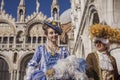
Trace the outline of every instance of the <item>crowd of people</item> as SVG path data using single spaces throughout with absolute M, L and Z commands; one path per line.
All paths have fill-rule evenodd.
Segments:
M 86 59 L 81 58 L 77 58 L 75 55 L 71 55 L 66 47 L 58 46 L 58 36 L 62 34 L 62 31 L 60 27 L 58 27 L 58 23 L 54 21 L 45 21 L 43 22 L 44 24 L 43 29 L 47 39 L 45 45 L 41 45 L 37 47 L 35 52 L 32 58 L 28 64 L 27 69 L 26 76 L 26 80 L 119 80 L 118 78 L 119 76 L 115 58 L 111 55 L 110 54 L 108 50 L 109 50 L 109 39 L 104 38 L 94 37 L 92 40 L 94 43 L 96 50 L 95 52 L 91 52 L 90 55 L 89 53 Z

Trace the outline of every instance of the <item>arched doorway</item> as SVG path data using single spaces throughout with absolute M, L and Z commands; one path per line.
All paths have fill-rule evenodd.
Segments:
M 7 63 L 4 59 L 0 57 L 0 80 L 10 80 L 10 78 L 9 67 Z
M 26 55 L 22 60 L 20 64 L 20 72 L 19 70 L 20 77 L 19 75 L 19 80 L 24 80 L 24 76 L 26 75 L 26 71 L 27 65 L 31 58 L 32 58 L 33 54 L 28 54 L 30 55 Z

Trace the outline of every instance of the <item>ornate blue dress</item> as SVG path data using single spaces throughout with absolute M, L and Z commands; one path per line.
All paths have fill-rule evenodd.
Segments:
M 28 67 L 29 71 L 26 77 L 27 77 L 27 80 L 36 80 L 34 79 L 41 80 L 46 80 L 46 74 L 45 76 L 46 71 L 53 67 L 57 62 L 59 59 L 63 59 L 67 57 L 68 55 L 69 57 L 69 51 L 64 47 L 60 47 L 60 53 L 55 53 L 54 57 L 53 54 L 52 56 L 50 52 L 47 52 L 46 48 L 43 44 L 43 46 L 38 46 L 35 52 L 33 57 L 28 64 Z M 37 69 L 38 68 L 40 69 Z

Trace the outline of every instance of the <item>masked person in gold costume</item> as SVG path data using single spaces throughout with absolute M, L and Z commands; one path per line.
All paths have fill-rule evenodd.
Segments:
M 111 55 L 109 51 L 110 43 L 109 39 L 105 37 L 107 36 L 106 35 L 105 32 L 100 33 L 103 35 L 101 36 L 102 35 L 98 36 L 97 34 L 97 37 L 95 33 L 95 35 L 91 33 L 93 36 L 92 40 L 94 43 L 96 50 L 95 52 L 91 52 L 90 55 L 89 53 L 86 59 L 88 66 L 87 72 L 86 72 L 90 80 L 117 80 L 118 78 L 118 71 L 115 58 Z M 102 28 L 102 25 L 99 25 L 99 27 Z M 91 29 L 94 29 L 95 25 L 94 27 Z M 90 30 L 93 31 L 95 30 Z M 103 29 L 99 29 L 101 30 Z M 97 30 L 97 27 L 96 28 Z

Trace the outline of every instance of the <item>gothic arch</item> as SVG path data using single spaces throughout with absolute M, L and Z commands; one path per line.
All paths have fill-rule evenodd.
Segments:
M 100 22 L 99 17 L 98 11 L 97 11 L 96 7 L 92 4 L 90 6 L 89 4 L 88 13 L 89 11 L 88 16 L 89 14 L 88 18 L 89 16 L 90 26 L 92 24 L 99 23 Z
M 17 65 L 18 65 L 17 69 L 20 70 L 20 65 L 24 58 L 28 57 L 29 55 L 33 55 L 34 53 L 34 51 L 29 52 L 31 53 L 24 53 L 19 59 Z
M 42 21 L 40 20 L 32 20 L 28 22 L 26 27 L 27 29 L 26 28 L 27 32 L 28 32 L 28 31 L 32 24 L 33 25 L 38 24 L 42 24 Z
M 30 30 L 37 25 L 38 26 L 41 26 L 39 27 L 38 28 L 37 30 L 41 29 L 40 30 L 42 31 L 38 32 L 38 34 L 34 36 L 36 36 L 42 34 L 43 33 L 42 29 L 42 25 L 43 25 L 42 21 L 38 20 L 36 20 L 32 22 L 27 24 L 27 27 L 25 35 L 26 34 L 30 36 Z
M 24 76 L 26 75 L 26 70 L 28 62 L 29 62 L 33 55 L 33 53 L 29 53 L 25 55 L 21 57 L 21 58 L 18 63 L 18 68 L 20 76 L 19 74 L 19 80 L 24 80 Z
M 80 34 L 84 34 L 82 35 L 86 34 L 84 35 L 89 36 L 89 32 L 88 32 L 90 25 L 94 24 L 95 23 L 99 23 L 99 15 L 96 9 L 96 8 L 93 3 L 90 4 L 86 7 L 88 7 L 85 15 L 86 15 L 85 19 L 86 19 L 84 23 L 83 22 L 84 26 L 84 29 L 82 33 Z
M 11 71 L 13 67 L 11 62 L 7 56 L 0 54 L 0 58 L 4 59 L 7 63 L 9 67 L 9 71 Z
M 8 23 L 10 26 L 11 27 L 13 28 L 14 34 L 16 34 L 16 27 L 14 23 L 13 25 L 13 23 L 6 19 L 0 19 L 0 23 Z
M 3 80 L 10 80 L 11 74 L 10 76 L 11 71 L 10 73 L 11 69 L 10 62 L 9 61 L 11 60 L 7 60 L 9 59 L 4 56 L 0 54 L 0 75 L 3 75 L 1 76 L 0 77 L 0 79 Z M 7 76 L 7 77 L 6 78 L 6 76 Z
M 83 29 L 81 29 L 81 33 L 79 34 L 81 37 L 82 38 L 81 49 L 82 52 L 85 52 L 86 54 L 84 55 L 82 55 L 86 57 L 87 54 L 90 53 L 91 50 L 92 50 L 92 48 L 90 48 L 88 49 L 87 47 L 91 47 L 92 44 L 90 38 L 89 38 L 89 27 L 90 27 L 90 25 L 92 25 L 93 23 L 99 23 L 99 16 L 97 11 L 96 8 L 92 2 L 91 4 L 88 4 L 87 9 L 86 9 L 86 13 L 84 14 L 85 18 L 84 18 L 85 19 L 84 22 L 82 24 L 83 25 Z M 97 19 L 98 21 L 97 22 L 95 22 L 96 21 L 96 18 L 95 18 L 97 16 Z M 87 49 L 87 50 L 84 50 L 84 49 Z M 87 42 L 87 45 L 86 42 Z M 90 44 L 88 45 L 88 44 Z M 82 50 L 83 49 L 83 50 Z
M 89 17 L 88 15 L 89 26 L 87 27 L 88 29 L 86 30 L 89 30 L 89 27 L 94 24 L 96 23 L 100 23 L 99 14 L 94 4 L 92 3 L 90 5 L 89 3 L 88 12 Z M 94 46 L 92 46 L 93 44 L 91 40 L 89 39 L 88 38 L 89 42 L 88 40 L 89 44 L 90 42 L 91 48 L 90 50 L 94 50 Z M 88 35 L 89 37 L 89 33 L 87 33 Z

